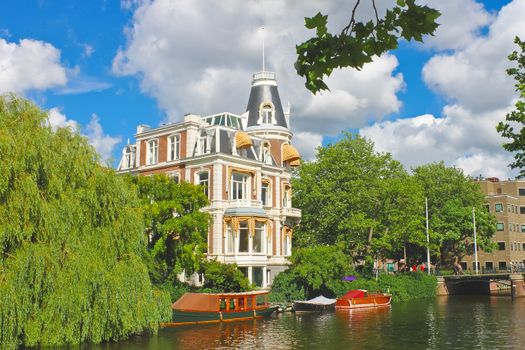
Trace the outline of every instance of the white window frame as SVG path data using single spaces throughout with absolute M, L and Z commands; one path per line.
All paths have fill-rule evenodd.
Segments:
M 181 181 L 181 175 L 179 171 L 175 171 L 167 173 L 167 175 L 170 179 L 174 180 L 176 179 L 175 183 L 180 183 Z
M 201 135 L 203 134 L 200 134 L 197 139 L 197 146 L 196 155 L 201 155 L 206 154 L 210 152 L 210 142 L 209 138 L 207 134 Z
M 276 123 L 275 114 L 275 107 L 272 102 L 266 101 L 261 104 L 259 110 L 259 115 L 258 124 L 261 125 L 271 125 Z
M 261 202 L 263 206 L 264 207 L 270 207 L 272 206 L 271 185 L 271 181 L 266 180 L 261 182 Z M 265 187 L 267 188 L 266 192 L 266 196 L 264 196 L 263 187 Z
M 246 200 L 250 199 L 250 175 L 243 173 L 234 171 L 231 175 L 230 182 L 230 200 Z M 243 181 L 234 180 L 234 175 L 240 175 L 243 177 Z M 238 193 L 237 189 L 240 188 L 240 198 L 236 198 Z
M 254 229 L 255 231 L 252 237 L 251 238 L 252 242 L 251 247 L 251 252 L 255 254 L 266 254 L 266 247 L 265 240 L 267 229 L 267 225 L 265 222 L 255 221 Z M 255 236 L 258 234 L 256 233 L 260 233 L 260 251 L 254 251 Z M 259 228 L 257 227 L 259 224 Z
M 196 174 L 196 180 L 197 184 L 204 187 L 204 193 L 209 199 L 210 191 L 210 174 L 208 170 L 203 170 L 205 171 L 201 171 Z M 207 178 L 204 180 L 201 179 L 201 175 L 202 175 L 205 174 L 207 175 Z M 205 182 L 205 186 L 204 184 Z
M 159 144 L 158 139 L 152 139 L 147 141 L 146 146 L 146 152 L 147 150 L 146 157 L 146 165 L 153 165 L 158 163 L 158 152 Z
M 172 161 L 180 159 L 180 134 L 175 134 L 168 136 L 168 161 Z

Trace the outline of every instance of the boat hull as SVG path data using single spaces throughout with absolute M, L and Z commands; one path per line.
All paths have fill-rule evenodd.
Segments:
M 354 298 L 343 298 L 337 299 L 335 307 L 339 310 L 351 309 L 368 308 L 380 307 L 389 306 L 391 303 L 391 295 L 385 294 L 378 294 L 376 295 L 371 295 L 366 297 Z
M 172 317 L 172 321 L 167 323 L 160 323 L 161 327 L 170 327 L 191 324 L 201 324 L 212 323 L 229 322 L 254 319 L 270 316 L 278 307 L 270 307 L 261 309 L 242 311 L 209 312 L 195 311 L 173 310 Z

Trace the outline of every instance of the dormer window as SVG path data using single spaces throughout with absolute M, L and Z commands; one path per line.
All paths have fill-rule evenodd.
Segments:
M 198 136 L 197 142 L 196 155 L 200 155 L 205 154 L 210 152 L 208 137 L 205 131 Z
M 274 124 L 275 122 L 275 109 L 272 103 L 270 102 L 266 102 L 261 105 L 259 113 L 259 119 L 258 124 Z
M 156 164 L 158 160 L 158 140 L 152 140 L 147 143 L 147 156 L 146 160 L 148 165 Z

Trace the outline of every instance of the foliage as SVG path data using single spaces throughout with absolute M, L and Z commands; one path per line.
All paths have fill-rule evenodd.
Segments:
M 324 246 L 320 245 L 311 247 L 295 249 L 290 259 L 291 265 L 289 269 L 284 273 L 279 274 L 272 285 L 272 294 L 277 294 L 272 298 L 275 299 L 279 296 L 284 296 L 286 301 L 292 301 L 291 298 L 299 298 L 303 296 L 310 297 L 322 294 L 328 297 L 333 296 L 348 283 L 341 280 L 353 270 L 350 267 L 350 260 L 347 255 L 343 253 L 341 247 L 335 246 Z
M 434 297 L 436 292 L 437 282 L 435 276 L 430 276 L 421 272 L 412 272 L 397 275 L 385 274 L 380 274 L 378 280 L 359 278 L 351 283 L 351 289 L 365 289 L 371 291 L 377 291 L 388 292 L 392 294 L 392 302 L 403 302 L 414 299 Z
M 525 177 L 525 129 L 523 126 L 525 123 L 525 42 L 521 41 L 517 36 L 514 41 L 519 47 L 519 51 L 513 51 L 508 57 L 509 60 L 516 63 L 518 67 L 513 67 L 506 70 L 507 74 L 515 79 L 515 86 L 516 90 L 519 94 L 519 99 L 516 101 L 514 110 L 506 115 L 505 122 L 499 122 L 497 126 L 497 131 L 504 137 L 510 139 L 510 142 L 503 144 L 505 150 L 516 153 L 514 157 L 515 161 L 510 164 L 511 168 L 516 169 L 520 169 L 520 178 Z M 518 128 L 517 132 L 514 128 Z
M 145 234 L 148 241 L 148 249 L 151 259 L 150 271 L 152 279 L 155 283 L 163 283 L 167 281 L 177 284 L 177 275 L 183 271 L 188 275 L 200 269 L 205 258 L 208 228 L 211 218 L 209 214 L 199 210 L 210 203 L 200 187 L 185 182 L 177 183 L 164 174 L 153 176 L 138 176 L 127 178 L 130 182 L 136 185 L 144 212 L 144 218 L 146 227 Z
M 271 292 L 268 299 L 272 302 L 292 302 L 296 300 L 305 300 L 307 296 L 305 288 L 290 269 L 280 273 L 274 278 L 271 287 Z
M 111 170 L 100 166 L 97 154 L 84 137 L 66 128 L 53 129 L 47 125 L 47 114 L 28 101 L 9 95 L 0 98 L 0 348 L 7 349 L 19 346 L 49 346 L 123 339 L 132 334 L 145 331 L 156 331 L 159 321 L 167 319 L 170 315 L 168 295 L 152 288 L 147 269 L 143 261 L 145 242 L 139 204 L 135 194 L 124 181 Z
M 376 256 L 395 256 L 401 253 L 406 242 L 422 247 L 426 245 L 423 222 L 424 216 L 424 198 L 421 187 L 411 179 L 400 163 L 392 159 L 390 154 L 375 153 L 371 142 L 363 138 L 347 134 L 338 143 L 317 149 L 316 161 L 304 164 L 299 171 L 299 176 L 294 181 L 294 204 L 302 210 L 302 222 L 294 232 L 294 246 L 305 247 L 315 244 L 322 244 L 326 245 L 341 244 L 345 252 L 355 258 L 364 258 L 370 266 Z
M 414 179 L 421 185 L 428 200 L 429 220 L 429 233 L 431 241 L 431 248 L 434 253 L 440 252 L 441 260 L 447 260 L 454 257 L 459 257 L 467 253 L 473 254 L 473 232 L 472 209 L 475 208 L 476 218 L 477 242 L 479 248 L 489 252 L 494 246 L 490 241 L 495 229 L 495 218 L 486 210 L 484 196 L 478 184 L 471 178 L 464 175 L 461 169 L 445 166 L 443 162 L 420 166 L 414 169 Z M 452 253 L 452 257 L 446 255 Z
M 305 86 L 314 93 L 328 88 L 323 79 L 331 74 L 334 69 L 348 67 L 359 69 L 373 60 L 373 56 L 378 56 L 390 50 L 397 48 L 399 39 L 422 41 L 422 35 L 433 34 L 438 26 L 436 21 L 440 14 L 437 10 L 416 4 L 414 0 L 398 0 L 394 7 L 386 10 L 385 16 L 380 19 L 375 4 L 375 0 L 371 0 L 375 15 L 375 23 L 372 19 L 365 23 L 356 20 L 356 12 L 361 0 L 356 0 L 348 25 L 343 29 L 339 35 L 328 32 L 328 16 L 320 13 L 310 18 L 305 18 L 305 28 L 316 30 L 316 36 L 296 46 L 297 58 L 295 67 L 298 74 L 306 79 Z
M 224 264 L 214 260 L 208 261 L 204 264 L 204 282 L 203 287 L 215 292 L 237 292 L 248 291 L 253 289 L 248 280 L 240 270 L 238 269 L 236 264 Z

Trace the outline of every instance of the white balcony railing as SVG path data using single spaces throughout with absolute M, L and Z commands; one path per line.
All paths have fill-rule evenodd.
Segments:
M 249 208 L 262 208 L 262 202 L 257 200 L 245 199 L 240 199 L 236 200 L 230 200 L 228 203 L 228 207 L 231 208 L 242 208 L 240 207 Z
M 290 217 L 293 217 L 300 218 L 302 213 L 300 209 L 288 207 L 284 207 L 280 210 L 282 210 L 282 215 Z

